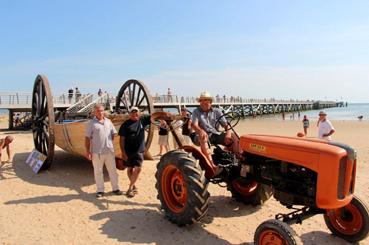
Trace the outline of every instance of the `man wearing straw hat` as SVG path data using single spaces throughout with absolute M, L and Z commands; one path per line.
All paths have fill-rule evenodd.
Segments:
M 200 106 L 196 109 L 193 112 L 191 120 L 192 120 L 192 128 L 195 130 L 196 134 L 192 134 L 192 139 L 195 144 L 200 146 L 203 154 L 207 157 L 208 161 L 213 163 L 209 147 L 209 141 L 211 145 L 212 144 L 217 144 L 224 145 L 228 147 L 232 147 L 233 152 L 239 155 L 240 151 L 239 146 L 239 141 L 235 134 L 231 132 L 228 124 L 222 112 L 219 108 L 213 108 L 212 105 L 213 97 L 207 92 L 202 92 L 198 99 Z M 225 129 L 225 132 L 219 132 L 216 127 L 218 127 L 217 122 Z
M 334 128 L 332 124 L 326 117 L 327 115 L 324 111 L 320 111 L 319 115 L 318 126 L 319 127 L 318 136 L 319 139 L 324 139 L 330 141 L 332 140 L 331 137 L 332 134 L 336 132 L 335 131 Z

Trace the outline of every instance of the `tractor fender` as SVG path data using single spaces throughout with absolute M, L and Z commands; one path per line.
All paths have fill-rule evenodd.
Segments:
M 192 146 L 186 145 L 179 147 L 179 149 L 183 149 L 185 151 L 189 153 L 192 153 L 192 155 L 195 159 L 199 160 L 199 163 L 201 167 L 201 169 L 205 170 L 205 177 L 208 179 L 212 179 L 210 178 L 214 177 L 216 171 L 216 167 L 213 163 L 209 162 L 205 156 L 201 151 L 196 148 Z

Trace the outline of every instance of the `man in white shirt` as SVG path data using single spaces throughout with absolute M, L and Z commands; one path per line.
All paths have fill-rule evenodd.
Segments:
M 85 148 L 86 146 L 86 158 L 92 161 L 94 169 L 94 174 L 97 187 L 97 191 L 96 196 L 98 198 L 104 196 L 104 185 L 103 168 L 104 163 L 108 171 L 114 195 L 122 195 L 122 193 L 119 189 L 118 182 L 118 176 L 116 166 L 114 148 L 113 142 L 114 138 L 117 134 L 117 132 L 114 126 L 110 120 L 104 116 L 104 106 L 100 104 L 96 104 L 94 108 L 95 117 L 90 121 L 86 129 Z
M 327 119 L 326 118 L 327 114 L 323 111 L 320 111 L 319 115 L 318 126 L 319 127 L 318 138 L 330 141 L 332 140 L 331 137 L 332 134 L 335 133 L 334 127 L 333 126 L 331 122 Z

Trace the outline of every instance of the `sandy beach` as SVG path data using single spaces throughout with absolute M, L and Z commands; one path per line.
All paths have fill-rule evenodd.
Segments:
M 273 218 L 275 214 L 289 211 L 272 198 L 262 207 L 245 206 L 233 200 L 226 189 L 215 185 L 208 186 L 211 195 L 209 212 L 200 224 L 180 228 L 166 220 L 159 209 L 160 204 L 156 197 L 155 174 L 157 161 L 145 161 L 142 173 L 138 182 L 139 194 L 131 199 L 124 196 L 115 196 L 109 195 L 98 201 L 95 197 L 95 189 L 92 164 L 82 158 L 74 156 L 57 148 L 54 162 L 50 170 L 35 175 L 24 162 L 33 147 L 31 131 L 6 131 L 7 123 L 4 119 L 0 124 L 0 138 L 10 134 L 16 138 L 13 144 L 13 162 L 0 164 L 0 244 L 172 244 L 252 244 L 254 232 L 257 226 L 265 220 Z M 369 121 L 332 121 L 336 130 L 333 139 L 353 146 L 358 152 L 358 166 L 355 193 L 369 205 Z M 236 128 L 240 134 L 255 133 L 295 136 L 303 128 L 300 121 L 255 118 L 244 121 Z M 300 224 L 292 226 L 305 244 L 349 244 L 343 240 L 331 235 L 324 222 L 322 215 L 317 215 Z M 121 189 L 126 190 L 128 183 L 125 171 L 119 171 L 119 176 Z M 312 121 L 308 136 L 315 137 L 317 133 L 316 122 Z M 155 155 L 158 151 L 155 137 L 151 152 Z M 106 191 L 112 191 L 106 175 Z M 369 237 L 360 243 L 369 245 Z

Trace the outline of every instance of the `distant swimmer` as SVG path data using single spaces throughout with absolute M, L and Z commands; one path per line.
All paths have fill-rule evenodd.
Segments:
M 357 119 L 362 120 L 363 119 L 363 115 L 361 115 L 357 117 L 359 118 Z

